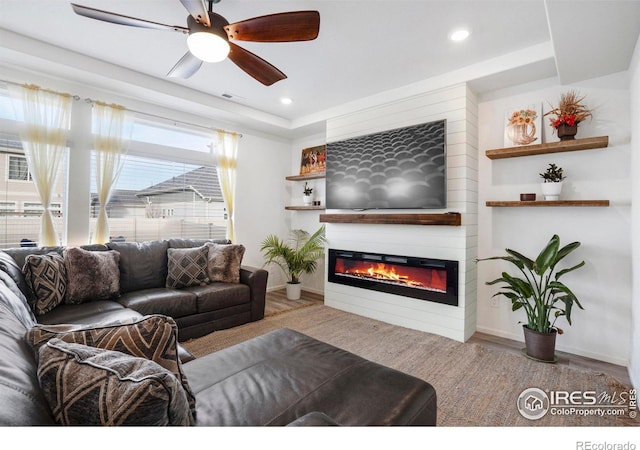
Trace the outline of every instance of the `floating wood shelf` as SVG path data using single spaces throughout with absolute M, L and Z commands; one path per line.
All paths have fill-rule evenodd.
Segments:
M 556 201 L 487 201 L 485 206 L 492 207 L 608 207 L 610 204 L 609 200 L 558 200 Z
M 391 224 L 414 225 L 433 225 L 456 226 L 461 226 L 461 214 L 457 213 L 446 213 L 442 214 L 320 214 L 320 222 L 327 223 L 369 224 Z
M 307 210 L 324 210 L 325 208 L 324 206 L 318 205 L 313 205 L 309 206 L 285 206 L 285 209 L 288 210 L 304 211 Z
M 603 148 L 608 147 L 608 136 L 597 137 L 569 140 L 543 144 L 503 148 L 488 150 L 485 152 L 487 157 L 491 159 L 499 159 L 526 156 L 564 152 Z
M 326 173 L 323 172 L 319 173 L 315 173 L 302 175 L 298 175 L 286 176 L 286 180 L 291 181 L 301 181 L 317 179 L 325 178 L 325 174 Z

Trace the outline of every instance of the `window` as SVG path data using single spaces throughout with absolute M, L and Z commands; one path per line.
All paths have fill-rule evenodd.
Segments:
M 23 205 L 23 211 L 25 214 L 35 214 L 39 215 L 44 211 L 42 204 L 39 202 L 25 202 Z M 50 209 L 54 216 L 60 216 L 62 212 L 62 203 L 56 203 L 52 202 L 50 205 Z
M 0 202 L 0 213 L 12 213 L 16 211 L 16 203 L 14 202 Z
M 15 181 L 32 181 L 31 175 L 29 171 L 27 162 L 26 157 L 22 156 L 12 155 L 7 155 L 8 161 L 8 180 Z
M 0 137 L 0 173 L 4 179 L 0 179 L 0 248 L 12 248 L 24 245 L 25 240 L 35 242 L 39 239 L 40 222 L 43 209 L 40 199 L 27 167 L 26 157 L 22 154 L 22 145 L 19 138 Z M 60 165 L 57 185 L 54 191 L 51 209 L 53 213 L 55 226 L 59 234 L 59 241 L 62 242 L 64 200 L 66 196 L 65 191 L 67 166 L 66 162 Z
M 124 163 L 107 207 L 108 220 L 111 240 L 140 242 L 159 239 L 180 238 L 203 239 L 225 239 L 227 225 L 224 203 L 215 167 L 212 163 L 210 144 L 211 137 L 199 131 L 145 121 L 140 124 L 137 120 L 132 131 L 128 154 L 124 159 Z M 99 209 L 99 204 L 95 179 L 95 157 L 92 163 L 91 211 L 92 223 L 91 233 L 95 232 L 95 225 Z

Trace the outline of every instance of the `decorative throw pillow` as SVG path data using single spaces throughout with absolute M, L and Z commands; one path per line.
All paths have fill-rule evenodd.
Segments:
M 240 283 L 240 269 L 245 249 L 243 245 L 234 244 L 224 245 L 210 243 L 207 244 L 208 250 L 207 274 L 211 282 L 216 281 L 221 282 L 236 283 Z
M 56 338 L 65 342 L 82 344 L 93 347 L 116 351 L 151 360 L 173 373 L 180 381 L 187 395 L 191 413 L 195 420 L 195 397 L 189 385 L 177 352 L 178 334 L 178 329 L 174 320 L 170 317 L 162 315 L 150 315 L 146 317 L 111 323 L 88 325 L 71 325 L 67 324 L 53 325 L 37 324 L 27 331 L 24 339 L 33 347 L 37 359 L 40 348 L 52 339 Z
M 65 303 L 78 304 L 91 300 L 105 300 L 119 297 L 120 291 L 119 253 L 115 251 L 90 251 L 75 247 L 69 247 L 64 250 L 63 255 L 68 277 L 67 293 Z
M 128 425 L 132 426 L 193 425 L 185 392 L 180 383 L 173 374 L 152 361 L 118 352 L 53 339 L 40 348 L 37 376 L 43 392 L 56 422 L 62 425 Z
M 167 250 L 168 258 L 168 273 L 166 283 L 166 288 L 180 288 L 192 286 L 200 286 L 208 284 L 209 280 L 207 274 L 208 247 L 204 244 L 203 246 L 192 248 L 170 248 Z
M 63 257 L 54 251 L 43 255 L 28 255 L 25 259 L 25 263 L 23 267 L 23 272 L 30 295 L 32 308 L 37 315 L 42 315 L 50 311 L 64 301 L 67 290 L 67 272 Z

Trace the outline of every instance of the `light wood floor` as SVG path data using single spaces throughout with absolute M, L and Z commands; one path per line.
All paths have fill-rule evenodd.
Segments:
M 556 364 L 569 366 L 580 369 L 589 369 L 607 373 L 626 385 L 631 386 L 629 375 L 626 367 L 612 364 L 581 356 L 563 352 L 556 352 L 559 360 Z M 520 342 L 491 335 L 477 332 L 466 342 L 473 343 L 477 343 L 495 349 L 511 352 L 515 354 L 521 355 L 521 349 L 524 344 Z M 273 291 L 267 293 L 267 303 L 272 302 L 276 305 L 276 309 L 286 309 L 286 302 L 292 302 L 286 300 L 286 295 L 283 291 Z M 297 302 L 302 302 L 306 303 L 311 302 L 324 303 L 324 299 L 322 295 L 308 292 L 303 290 L 300 301 L 293 301 L 292 306 Z

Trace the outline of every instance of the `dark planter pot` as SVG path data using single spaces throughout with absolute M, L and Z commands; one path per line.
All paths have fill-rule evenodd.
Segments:
M 555 329 L 551 332 L 545 333 L 532 330 L 526 325 L 523 325 L 526 351 L 526 356 L 539 361 L 548 362 L 556 362 L 555 351 L 555 346 L 557 331 Z
M 571 126 L 564 124 L 562 124 L 557 127 L 557 135 L 561 141 L 567 140 L 571 140 L 575 139 L 575 135 L 577 134 L 577 125 Z

